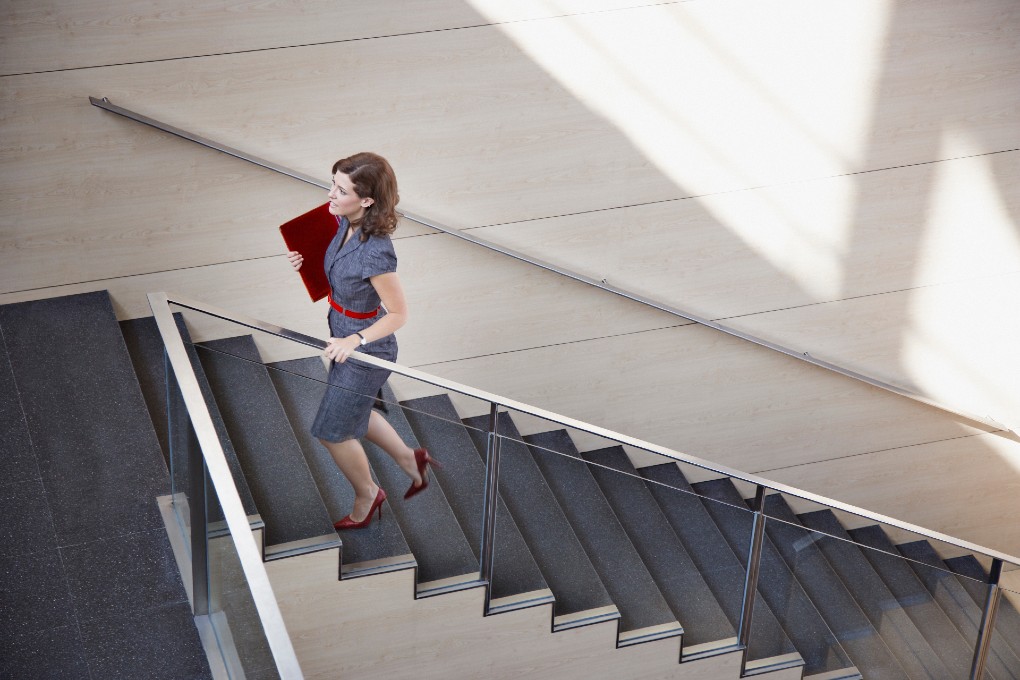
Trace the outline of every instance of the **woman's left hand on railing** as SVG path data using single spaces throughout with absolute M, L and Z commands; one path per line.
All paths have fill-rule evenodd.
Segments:
M 331 361 L 335 361 L 341 363 L 345 362 L 350 356 L 360 345 L 360 341 L 357 335 L 353 335 L 345 338 L 338 338 L 332 337 L 327 341 L 327 345 L 325 349 L 325 354 Z

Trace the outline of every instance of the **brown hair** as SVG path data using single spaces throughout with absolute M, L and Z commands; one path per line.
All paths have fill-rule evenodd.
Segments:
M 359 223 L 361 240 L 365 241 L 371 236 L 389 235 L 395 231 L 397 224 L 396 206 L 399 200 L 396 178 L 392 168 L 386 159 L 376 154 L 368 152 L 362 152 L 337 161 L 332 168 L 333 176 L 338 172 L 348 175 L 358 196 L 362 198 L 371 198 L 375 201 L 368 207 Z

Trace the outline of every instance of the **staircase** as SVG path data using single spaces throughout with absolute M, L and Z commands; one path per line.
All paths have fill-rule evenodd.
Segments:
M 250 522 L 261 537 L 263 558 L 305 677 L 529 677 L 738 678 L 745 652 L 738 643 L 747 554 L 754 516 L 740 487 L 727 478 L 690 484 L 674 462 L 635 468 L 622 445 L 579 450 L 569 431 L 556 427 L 522 437 L 511 414 L 499 413 L 500 484 L 495 516 L 494 572 L 488 584 L 478 579 L 489 416 L 459 412 L 458 402 L 442 391 L 401 402 L 387 387 L 388 419 L 409 444 L 427 447 L 442 463 L 428 491 L 405 503 L 406 477 L 384 453 L 365 443 L 374 474 L 390 494 L 379 523 L 337 535 L 330 523 L 348 512 L 354 496 L 326 452 L 307 432 L 325 387 L 325 369 L 318 357 L 264 363 L 255 337 L 238 329 L 236 334 L 187 346 Z M 201 649 L 194 624 L 177 610 L 188 606 L 178 576 L 151 568 L 171 562 L 155 499 L 171 492 L 167 468 L 181 434 L 166 430 L 166 387 L 160 337 L 152 318 L 117 323 L 105 292 L 1 307 L 4 465 L 17 472 L 5 489 L 5 506 L 23 508 L 13 531 L 26 539 L 46 533 L 46 540 L 8 560 L 2 589 L 13 593 L 22 579 L 42 584 L 49 607 L 65 595 L 73 614 L 40 619 L 36 595 L 6 595 L 0 619 L 16 622 L 3 650 L 0 677 L 30 677 L 49 663 L 90 671 L 93 677 L 209 677 L 209 667 L 193 665 Z M 969 676 L 989 575 L 973 556 L 943 560 L 925 540 L 896 546 L 879 525 L 845 529 L 831 509 L 797 513 L 782 494 L 765 497 L 766 530 L 744 674 L 774 678 L 963 679 Z M 243 593 L 223 592 L 231 629 L 247 677 L 276 677 Z M 1020 680 L 1020 614 L 1003 597 L 987 661 L 985 678 Z M 163 625 L 159 646 L 188 651 L 146 655 L 93 640 L 91 630 L 117 612 L 120 635 Z M 97 669 L 138 662 L 133 671 L 97 675 Z M 106 591 L 99 599 L 79 599 L 76 588 Z M 66 426 L 47 425 L 43 414 L 63 413 Z M 55 532 L 39 527 L 46 512 L 53 512 Z M 56 652 L 62 639 L 73 639 L 75 652 Z M 70 482 L 50 470 L 67 465 Z M 177 320 L 187 333 L 190 317 Z

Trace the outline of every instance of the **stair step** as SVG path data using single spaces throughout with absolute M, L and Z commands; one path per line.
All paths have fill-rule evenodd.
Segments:
M 683 630 L 592 474 L 586 461 L 582 459 L 565 429 L 524 436 L 535 461 L 553 492 L 584 549 L 621 614 L 620 636 L 634 632 L 633 640 L 645 636 L 658 638 L 682 634 Z
M 771 494 L 765 497 L 764 511 L 771 518 L 766 524 L 766 532 L 848 656 L 863 673 L 865 678 L 884 678 L 907 680 L 910 676 L 900 663 L 819 549 L 817 542 L 826 540 L 824 536 L 806 529 L 801 525 L 781 494 Z M 922 679 L 929 676 L 917 675 Z
M 142 318 L 121 322 L 120 327 L 133 363 L 153 425 L 164 449 L 165 459 L 169 461 L 171 451 L 178 451 L 177 458 L 169 463 L 170 472 L 175 481 L 175 488 L 186 488 L 188 476 L 186 455 L 187 433 L 184 427 L 174 427 L 174 432 L 168 432 L 166 370 L 164 362 L 164 347 L 154 317 Z M 253 528 L 263 525 L 213 393 L 182 315 L 174 314 L 176 325 L 185 343 L 185 348 L 210 415 L 244 509 Z M 211 504 L 208 519 L 213 524 L 224 521 L 219 504 Z M 186 417 L 178 392 L 175 408 L 181 418 Z
M 849 537 L 864 547 L 861 552 L 880 576 L 895 600 L 894 606 L 902 609 L 910 618 L 942 660 L 949 672 L 947 677 L 962 678 L 969 676 L 973 652 L 973 644 L 967 642 L 924 586 L 906 560 L 899 558 L 895 547 L 878 525 L 848 530 Z
M 953 573 L 949 572 L 936 551 L 927 541 L 921 540 L 898 545 L 896 549 L 907 558 L 914 561 L 909 564 L 924 585 L 968 641 L 973 649 L 982 614 L 982 608 L 976 605 Z M 988 668 L 997 680 L 1020 680 L 1020 660 L 999 636 L 993 636 L 988 657 Z
M 638 469 L 638 473 L 646 480 L 645 485 L 683 545 L 719 603 L 732 629 L 736 630 L 740 620 L 745 572 L 741 562 L 729 545 L 703 503 L 690 486 L 677 465 L 672 462 Z M 768 604 L 758 597 L 754 611 L 748 652 L 749 663 L 771 669 L 796 651 Z M 805 663 L 798 655 L 800 666 Z
M 663 514 L 658 504 L 620 445 L 581 453 L 582 457 L 590 463 L 589 471 L 598 484 L 669 605 L 684 629 L 683 649 L 734 639 L 737 631 L 726 617 L 701 574 Z
M 406 540 L 418 564 L 418 581 L 422 584 L 455 578 L 464 583 L 477 582 L 479 565 L 440 485 L 432 483 L 426 491 L 405 502 L 403 496 L 410 485 L 409 479 L 396 462 L 382 450 L 369 442 L 364 440 L 365 449 L 372 466 L 389 495 L 387 503 L 396 515 Z M 390 405 L 385 418 L 394 428 L 403 441 L 413 448 L 420 446 L 388 383 L 382 390 L 384 401 Z
M 268 364 L 269 373 L 325 507 L 331 519 L 337 521 L 348 514 L 354 503 L 354 490 L 340 472 L 328 451 L 310 432 L 320 403 L 325 392 L 326 371 L 320 358 L 312 357 Z M 393 513 L 384 512 L 381 519 L 360 530 L 342 532 L 341 575 L 348 578 L 408 568 L 413 568 L 417 565 Z
M 51 507 L 64 510 L 53 514 L 54 528 L 59 543 L 80 543 L 105 537 L 163 528 L 162 519 L 154 499 L 170 491 L 167 470 L 108 294 L 104 291 L 0 306 L 0 323 L 32 446 Z
M 295 548 L 336 545 L 337 541 L 333 528 L 276 391 L 251 336 L 247 335 L 200 343 L 196 347 L 256 504 L 265 523 L 266 554 L 292 553 Z
M 442 464 L 442 468 L 432 469 L 431 473 L 442 488 L 472 549 L 476 560 L 480 559 L 482 519 L 484 510 L 484 490 L 485 468 L 469 435 L 448 395 L 442 394 L 402 402 L 404 413 L 418 439 Z M 503 611 L 522 606 L 531 606 L 549 601 L 547 584 L 502 498 L 497 498 L 493 573 L 490 594 L 491 601 Z
M 556 599 L 554 627 L 560 629 L 615 619 L 620 615 L 543 476 L 530 454 L 509 414 L 501 412 L 498 419 L 498 431 L 501 436 L 500 492 Z M 484 462 L 488 426 L 488 415 L 463 419 L 479 456 Z
M 800 515 L 799 519 L 804 526 L 836 538 L 820 537 L 815 544 L 825 557 L 908 674 L 913 678 L 948 678 L 954 676 L 900 605 L 887 586 L 850 537 L 831 510 L 821 510 Z
M 944 560 L 949 569 L 963 578 L 958 579 L 971 597 L 979 607 L 984 608 L 987 595 L 988 572 L 972 554 Z M 1020 614 L 1010 601 L 1006 597 L 1001 597 L 996 617 L 995 630 L 1018 657 L 1020 657 Z
M 766 534 L 761 557 L 758 592 L 769 605 L 805 662 L 805 676 L 844 670 L 854 665 L 844 651 L 770 539 Z M 714 519 L 733 550 L 744 564 L 751 536 L 752 514 L 746 510 L 746 503 L 729 478 L 693 484 L 693 489 L 705 497 L 704 505 Z

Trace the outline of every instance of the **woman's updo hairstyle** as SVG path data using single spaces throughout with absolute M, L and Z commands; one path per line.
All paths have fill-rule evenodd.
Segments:
M 371 236 L 383 236 L 391 234 L 395 231 L 398 219 L 395 208 L 399 200 L 396 178 L 391 166 L 382 156 L 368 152 L 362 152 L 337 161 L 332 168 L 333 176 L 338 172 L 348 175 L 358 196 L 362 198 L 373 198 L 373 204 L 366 208 L 364 215 L 360 222 L 360 240 L 365 241 Z

